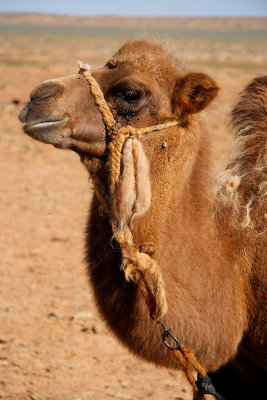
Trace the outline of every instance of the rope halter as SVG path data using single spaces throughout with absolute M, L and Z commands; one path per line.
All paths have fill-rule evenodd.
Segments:
M 142 128 L 135 128 L 129 125 L 121 127 L 116 121 L 104 97 L 102 90 L 90 72 L 91 66 L 78 61 L 79 71 L 88 82 L 96 104 L 102 115 L 107 137 L 108 147 L 108 164 L 109 184 L 107 189 L 95 174 L 90 174 L 94 184 L 94 189 L 100 203 L 100 210 L 108 216 L 115 240 L 119 243 L 122 257 L 122 267 L 127 281 L 131 280 L 136 282 L 144 295 L 151 312 L 155 318 L 160 318 L 166 313 L 167 307 L 165 287 L 160 268 L 154 259 L 148 254 L 139 250 L 134 243 L 131 229 L 135 219 L 143 215 L 150 208 L 151 200 L 151 193 L 149 167 L 148 161 L 144 153 L 142 144 L 139 139 L 144 134 L 165 129 L 179 124 L 175 121 Z

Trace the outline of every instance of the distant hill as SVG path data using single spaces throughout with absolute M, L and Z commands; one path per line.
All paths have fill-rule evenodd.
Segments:
M 100 16 L 89 16 L 91 17 L 47 14 L 31 13 L 0 13 L 0 24 L 5 25 L 19 25 L 64 26 L 96 28 L 104 27 L 109 28 L 150 29 L 169 29 L 190 30 L 192 29 L 203 30 L 260 30 L 267 31 L 267 18 L 243 17 L 225 17 L 203 18 L 173 17 L 155 17 L 151 18 L 145 17 Z

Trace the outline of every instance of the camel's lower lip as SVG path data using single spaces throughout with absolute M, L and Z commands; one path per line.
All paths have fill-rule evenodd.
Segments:
M 24 132 L 33 138 L 42 142 L 52 144 L 61 144 L 62 140 L 70 130 L 68 125 L 70 118 L 68 117 L 63 118 L 63 119 L 55 121 L 43 121 L 35 123 L 25 124 L 24 127 Z
M 44 121 L 36 123 L 30 124 L 25 124 L 24 127 L 24 131 L 29 134 L 34 131 L 50 129 L 51 128 L 56 128 L 62 126 L 65 122 L 69 121 L 69 117 L 67 117 L 65 118 L 60 120 L 54 121 Z

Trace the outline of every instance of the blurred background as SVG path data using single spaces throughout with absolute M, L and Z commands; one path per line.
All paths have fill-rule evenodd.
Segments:
M 193 70 L 208 73 L 219 83 L 221 90 L 217 100 L 207 109 L 208 127 L 213 140 L 214 174 L 223 168 L 234 150 L 234 140 L 229 122 L 229 113 L 240 91 L 254 76 L 267 73 L 267 0 L 226 0 L 220 3 L 209 0 L 189 2 L 171 0 L 159 1 L 81 1 L 29 1 L 0 0 L 0 220 L 1 224 L 0 293 L 0 398 L 12 400 L 70 400 L 113 399 L 130 400 L 143 399 L 190 400 L 192 395 L 184 378 L 175 371 L 159 369 L 134 358 L 115 341 L 97 315 L 87 283 L 86 270 L 83 260 L 84 231 L 91 194 L 91 188 L 86 172 L 80 164 L 78 156 L 69 152 L 60 151 L 35 141 L 24 135 L 17 117 L 29 97 L 30 91 L 44 80 L 78 72 L 76 60 L 81 59 L 95 67 L 102 66 L 127 38 L 149 37 L 159 41 Z

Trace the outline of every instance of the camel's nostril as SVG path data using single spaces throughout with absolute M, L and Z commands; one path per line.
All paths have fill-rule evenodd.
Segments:
M 25 118 L 26 118 L 28 107 L 26 106 L 20 113 L 18 117 L 21 122 L 26 122 Z
M 43 99 L 60 94 L 62 90 L 62 87 L 58 84 L 54 83 L 50 82 L 52 83 L 44 83 L 35 89 L 30 95 L 31 101 L 34 101 Z

